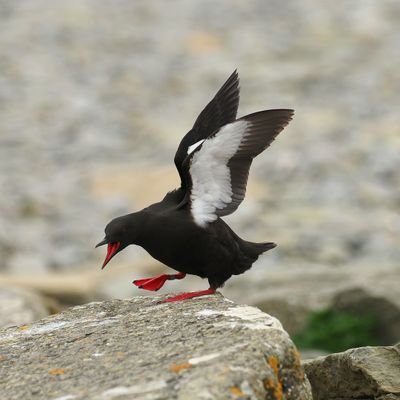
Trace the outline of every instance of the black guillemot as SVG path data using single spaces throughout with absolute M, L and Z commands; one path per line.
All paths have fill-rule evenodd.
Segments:
M 249 171 L 253 158 L 266 149 L 292 118 L 294 111 L 289 109 L 277 109 L 260 111 L 236 119 L 239 100 L 239 80 L 237 71 L 234 71 L 196 120 L 193 127 L 183 138 L 179 146 L 174 159 L 181 181 L 181 186 L 177 189 L 167 193 L 163 200 L 139 211 L 113 219 L 105 228 L 105 238 L 96 247 L 108 244 L 107 254 L 102 269 L 118 253 L 130 244 L 140 245 L 153 257 L 178 272 L 132 281 L 139 288 L 157 292 L 167 280 L 181 279 L 190 274 L 209 279 L 209 289 L 195 292 L 185 293 L 167 298 L 165 302 L 177 301 L 214 293 L 220 287 L 233 275 L 241 274 L 248 270 L 263 252 L 273 248 L 277 245 L 271 242 L 253 243 L 242 239 L 220 218 L 234 212 L 244 199 Z

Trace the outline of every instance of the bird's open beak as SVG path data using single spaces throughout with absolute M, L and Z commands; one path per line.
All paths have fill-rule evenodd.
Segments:
M 96 248 L 103 245 L 108 244 L 107 250 L 107 254 L 102 266 L 102 270 L 105 267 L 112 258 L 118 251 L 121 245 L 121 243 L 119 242 L 112 242 L 110 243 L 106 240 L 108 239 L 105 239 L 99 243 L 95 246 Z

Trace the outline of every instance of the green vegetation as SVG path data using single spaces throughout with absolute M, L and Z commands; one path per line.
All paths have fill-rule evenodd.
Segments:
M 20 205 L 20 215 L 24 218 L 32 218 L 37 216 L 40 214 L 38 206 L 36 202 L 30 199 L 25 198 L 27 199 L 23 199 Z
M 376 334 L 378 323 L 377 319 L 372 315 L 362 314 L 364 315 L 350 313 L 350 312 L 329 309 L 318 311 L 310 314 L 308 322 L 304 330 L 299 334 L 294 337 L 294 341 L 300 349 L 319 349 L 331 352 L 339 352 L 351 348 L 370 345 L 376 345 L 380 344 Z

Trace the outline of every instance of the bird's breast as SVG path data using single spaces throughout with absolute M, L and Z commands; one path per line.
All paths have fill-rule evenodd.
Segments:
M 170 215 L 165 215 L 155 214 L 150 216 L 143 227 L 140 237 L 137 244 L 144 248 L 153 257 L 163 263 L 175 269 L 181 270 L 184 266 L 197 264 L 203 262 L 204 255 L 211 239 L 209 233 L 204 229 L 197 226 L 192 220 L 181 215 L 177 211 Z

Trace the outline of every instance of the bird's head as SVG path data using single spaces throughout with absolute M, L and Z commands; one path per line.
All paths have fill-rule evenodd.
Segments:
M 96 248 L 107 244 L 107 254 L 102 266 L 102 270 L 106 266 L 113 257 L 122 250 L 129 245 L 133 243 L 132 240 L 131 223 L 130 219 L 128 214 L 128 216 L 119 217 L 114 219 L 108 223 L 105 229 L 105 238 L 99 243 L 95 246 Z

